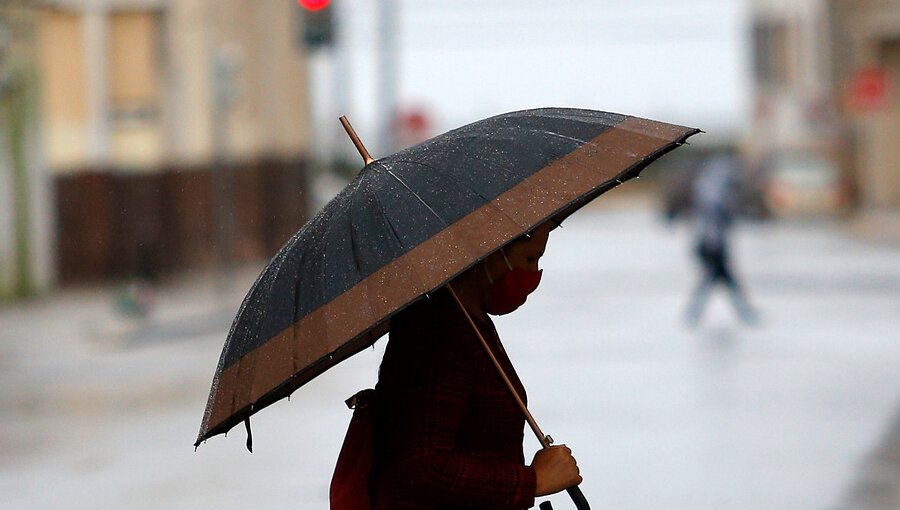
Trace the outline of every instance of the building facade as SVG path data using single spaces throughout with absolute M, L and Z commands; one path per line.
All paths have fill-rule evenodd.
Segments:
M 820 0 L 796 0 L 789 2 L 773 0 L 754 0 L 751 4 L 754 81 L 754 112 L 751 129 L 745 144 L 753 162 L 765 182 L 768 206 L 777 213 L 832 213 L 847 208 L 850 184 L 841 173 L 840 164 L 843 152 L 841 121 L 833 99 L 834 92 L 830 77 L 831 67 L 828 5 Z
M 150 278 L 184 269 L 270 256 L 304 221 L 306 214 L 305 179 L 310 137 L 305 50 L 300 41 L 296 3 L 239 0 L 45 0 L 36 4 L 36 54 L 41 81 L 39 98 L 43 161 L 53 182 L 56 274 L 62 283 L 140 275 Z
M 832 39 L 831 49 L 834 64 L 831 77 L 838 95 L 838 100 L 849 138 L 854 149 L 844 163 L 847 172 L 853 176 L 857 185 L 858 202 L 862 207 L 876 209 L 900 207 L 900 0 L 830 0 Z
M 900 0 L 795 0 L 791 2 L 772 0 L 753 0 L 752 5 L 756 109 L 747 146 L 754 159 L 777 177 L 780 173 L 795 179 L 794 187 L 809 190 L 818 186 L 825 191 L 815 196 L 821 210 L 849 212 L 900 207 L 900 112 Z

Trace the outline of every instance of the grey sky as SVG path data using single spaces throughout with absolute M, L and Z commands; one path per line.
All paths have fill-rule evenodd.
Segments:
M 749 18 L 745 0 L 593 0 L 545 1 L 523 0 L 396 0 L 398 12 L 398 105 L 424 107 L 435 119 L 435 131 L 442 131 L 495 113 L 539 106 L 576 106 L 643 116 L 704 128 L 711 136 L 734 134 L 743 126 L 749 110 Z M 343 107 L 363 132 L 375 130 L 377 14 L 375 0 L 334 0 L 344 23 L 339 32 L 346 38 L 348 74 L 333 74 L 328 64 L 318 64 L 318 72 L 326 77 L 318 87 L 333 93 L 335 80 L 345 83 Z M 328 119 L 334 112 L 321 112 Z

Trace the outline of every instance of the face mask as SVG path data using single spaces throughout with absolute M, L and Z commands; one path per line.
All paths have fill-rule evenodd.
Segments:
M 493 315 L 504 315 L 512 312 L 526 302 L 527 296 L 537 288 L 541 279 L 542 271 L 534 271 L 512 267 L 502 250 L 500 250 L 510 271 L 498 280 L 494 282 L 488 272 L 490 299 L 490 306 L 486 311 Z

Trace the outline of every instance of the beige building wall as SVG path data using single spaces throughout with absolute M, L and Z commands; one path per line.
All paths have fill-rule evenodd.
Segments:
M 173 56 L 167 58 L 167 69 L 162 92 L 164 98 L 163 111 L 165 130 L 164 142 L 170 159 L 184 164 L 195 165 L 210 161 L 212 157 L 211 126 L 211 106 L 209 70 L 209 46 L 211 25 L 207 19 L 207 2 L 200 0 L 180 0 L 177 9 L 169 9 L 165 15 L 165 27 L 171 34 L 168 40 L 167 53 Z
M 861 206 L 875 208 L 900 206 L 900 0 L 832 0 L 835 68 L 834 81 L 839 90 L 846 96 L 854 76 L 860 69 L 873 66 L 883 70 L 887 77 L 887 96 L 882 106 L 860 111 L 846 108 L 843 114 L 852 133 L 855 149 L 850 164 L 857 177 Z
M 884 109 L 873 114 L 865 125 L 867 133 L 863 154 L 868 156 L 863 162 L 866 178 L 863 188 L 867 202 L 877 207 L 884 206 L 900 206 L 900 90 L 900 32 L 896 37 L 885 40 L 878 44 L 878 63 L 886 70 L 891 84 L 888 91 L 889 97 Z
M 160 16 L 155 11 L 114 11 L 108 15 L 109 28 L 108 41 L 109 55 L 107 60 L 110 126 L 109 157 L 114 166 L 121 168 L 151 170 L 159 167 L 164 163 L 163 126 L 160 116 L 161 108 L 162 63 L 159 49 L 162 45 Z
M 256 46 L 256 61 L 258 65 L 258 76 L 272 76 L 273 80 L 258 83 L 254 88 L 259 96 L 257 101 L 260 106 L 260 145 L 264 151 L 282 157 L 290 153 L 294 147 L 303 147 L 306 152 L 311 149 L 307 144 L 311 137 L 309 123 L 296 120 L 311 118 L 307 99 L 307 86 L 308 80 L 305 62 L 290 58 L 292 53 L 297 53 L 298 36 L 297 27 L 296 2 L 269 2 L 267 8 L 259 11 L 255 26 L 257 39 L 264 43 Z M 290 40 L 296 44 L 285 45 L 277 41 Z M 296 112 L 289 116 L 282 112 Z M 277 86 L 279 82 L 290 86 Z
M 46 163 L 50 199 L 47 209 L 56 221 L 44 221 L 54 241 L 54 273 L 62 284 L 125 277 L 154 278 L 188 268 L 222 266 L 270 255 L 301 226 L 308 212 L 306 173 L 310 150 L 305 47 L 300 39 L 300 8 L 292 1 L 232 0 L 36 0 L 28 5 L 36 14 L 35 64 L 39 69 L 39 114 L 42 131 L 36 151 Z M 6 229 L 5 210 L 0 209 L 0 239 Z
M 304 61 L 296 58 L 297 50 L 296 4 L 289 2 L 232 2 L 215 12 L 216 24 L 223 29 L 217 34 L 218 44 L 213 50 L 237 68 L 235 75 L 236 98 L 229 119 L 228 139 L 231 147 L 230 154 L 238 159 L 275 156 L 283 157 L 300 147 L 307 149 L 306 142 L 309 138 L 309 128 L 307 122 L 299 120 L 308 118 L 306 99 L 306 86 L 307 80 Z
M 762 34 L 768 43 L 756 46 L 769 52 L 770 61 L 766 79 L 758 80 L 756 90 L 758 106 L 749 144 L 755 155 L 787 150 L 818 154 L 841 169 L 844 190 L 853 204 L 865 208 L 900 207 L 900 62 L 900 0 L 754 0 L 751 5 L 756 28 L 757 42 Z M 886 98 L 881 106 L 860 108 L 852 106 L 851 86 L 859 70 L 873 67 L 883 70 L 887 77 Z
M 39 13 L 38 30 L 38 56 L 41 81 L 41 98 L 42 124 L 44 131 L 46 161 L 49 166 L 56 169 L 68 169 L 82 164 L 88 158 L 88 120 L 85 65 L 83 22 L 77 13 L 53 10 L 46 10 Z
M 113 168 L 119 171 L 155 171 L 165 167 L 208 166 L 217 155 L 248 162 L 269 158 L 299 160 L 307 155 L 309 134 L 304 50 L 297 43 L 296 4 L 289 2 L 265 2 L 242 0 L 45 0 L 41 14 L 39 48 L 44 87 L 41 104 L 48 164 L 55 173 L 91 168 Z M 217 79 L 216 65 L 225 62 L 229 70 L 229 102 L 215 101 L 223 80 Z

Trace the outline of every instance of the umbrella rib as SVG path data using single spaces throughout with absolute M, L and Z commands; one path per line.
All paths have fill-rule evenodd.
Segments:
M 347 207 L 347 214 L 351 226 L 349 239 L 351 247 L 352 256 L 357 275 L 358 280 L 362 280 L 363 274 L 362 267 L 360 263 L 359 248 L 359 244 L 357 241 L 353 227 L 354 222 L 353 220 L 357 197 L 363 196 L 359 190 L 362 184 L 362 179 L 356 181 L 349 199 Z
M 328 281 L 328 249 L 326 245 L 322 252 L 321 282 L 324 282 Z M 328 236 L 336 226 L 337 222 L 332 220 L 327 226 L 324 233 L 324 236 L 327 240 Z M 322 302 L 324 303 L 328 301 L 323 287 L 319 287 L 322 294 Z
M 423 205 L 436 217 L 446 226 L 449 226 L 449 223 L 439 214 L 417 193 L 401 179 L 388 168 L 386 168 L 386 172 L 390 175 L 396 180 L 411 193 Z
M 527 228 L 519 223 L 516 219 L 497 204 L 494 199 L 489 199 L 473 187 L 462 181 L 456 181 L 483 199 L 487 205 L 498 211 L 508 219 L 520 229 L 524 230 Z M 475 157 L 470 158 L 483 163 L 484 163 L 492 167 L 501 169 L 508 172 L 508 168 L 504 166 L 491 161 Z M 520 183 L 527 182 L 525 181 L 520 181 Z M 530 183 L 526 184 L 533 187 Z
M 551 131 L 543 130 L 539 130 L 533 129 L 532 132 L 537 133 L 544 133 L 548 135 L 571 141 L 577 142 L 581 144 L 585 144 L 589 143 L 589 141 L 565 135 Z
M 396 230 L 390 220 L 390 218 L 386 213 L 380 198 L 378 196 L 374 196 L 378 209 L 385 223 L 389 228 L 403 252 L 407 252 L 409 250 Z M 416 267 L 409 263 L 408 267 L 410 267 L 415 274 L 419 282 L 419 289 L 427 289 L 425 284 L 426 280 L 418 271 Z
M 493 199 L 490 200 L 479 192 L 470 186 L 463 184 L 469 189 L 478 195 L 494 208 L 498 210 L 521 229 L 525 229 L 526 227 L 519 224 L 514 217 L 498 206 Z M 511 173 L 508 167 L 487 159 L 485 159 L 469 155 L 469 158 L 494 168 L 499 169 L 509 174 Z M 526 185 L 534 189 L 538 188 L 526 180 L 520 180 L 516 185 Z
M 362 266 L 360 262 L 361 258 L 359 251 L 359 243 L 356 237 L 356 231 L 352 228 L 355 223 L 353 219 L 357 204 L 357 197 L 361 197 L 363 193 L 358 192 L 359 188 L 358 184 L 350 199 L 350 205 L 348 213 L 350 220 L 351 227 L 350 230 L 350 241 L 353 259 L 359 281 L 363 278 L 363 273 Z
M 497 210 L 506 217 L 520 229 L 526 228 L 518 223 L 515 218 L 498 206 L 490 199 L 473 187 L 458 179 L 454 179 L 454 182 L 480 198 L 488 205 Z M 466 156 L 480 162 L 493 167 L 508 171 L 506 167 L 495 163 L 491 161 L 470 156 Z M 422 162 L 411 160 L 397 160 L 400 162 L 424 166 L 437 172 L 439 169 Z
M 407 247 L 406 247 L 397 231 L 394 227 L 386 213 L 383 205 L 380 198 L 376 195 L 373 195 L 373 197 L 376 202 L 377 208 L 386 225 L 388 226 L 390 230 L 397 242 L 403 252 L 407 252 Z
M 402 252 L 407 252 L 408 250 L 405 244 L 391 222 L 389 217 L 386 213 L 380 198 L 376 195 L 372 195 L 375 201 L 379 214 L 395 239 Z M 419 283 L 419 289 L 425 289 L 425 279 L 418 272 L 416 267 L 408 263 L 408 267 L 414 272 Z

